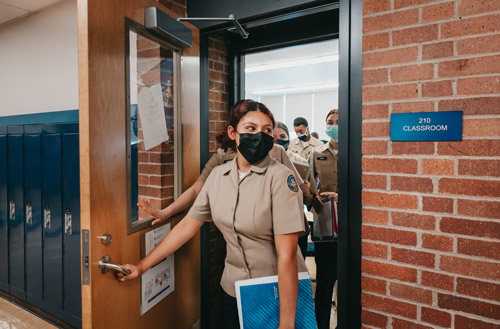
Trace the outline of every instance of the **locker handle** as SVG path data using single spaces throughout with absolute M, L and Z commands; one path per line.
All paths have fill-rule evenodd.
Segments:
M 9 218 L 12 220 L 13 220 L 17 219 L 15 217 L 15 201 L 16 200 L 12 199 L 10 201 L 10 214 Z
M 44 211 L 44 228 L 46 228 L 50 229 L 50 220 L 51 222 L 50 213 L 50 206 L 48 205 L 46 205 Z
M 32 224 L 32 206 L 30 201 L 28 201 L 26 205 L 26 223 L 28 224 Z
M 127 275 L 132 274 L 130 270 L 120 265 L 109 263 L 111 262 L 111 258 L 109 256 L 105 256 L 98 262 L 99 268 L 102 274 L 106 274 L 110 268 L 125 275 Z
M 65 234 L 70 235 L 72 234 L 72 217 L 70 208 L 66 208 L 65 217 Z

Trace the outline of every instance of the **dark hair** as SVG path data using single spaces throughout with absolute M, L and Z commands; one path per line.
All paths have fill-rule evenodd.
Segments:
M 230 111 L 229 116 L 228 126 L 232 126 L 236 130 L 237 125 L 241 119 L 243 117 L 249 112 L 254 111 L 258 111 L 268 115 L 272 122 L 273 129 L 276 124 L 274 117 L 272 113 L 264 104 L 254 101 L 250 99 L 245 99 L 237 102 Z M 237 147 L 235 141 L 231 140 L 227 134 L 227 130 L 223 133 L 219 134 L 216 138 L 217 142 L 221 144 L 221 147 L 226 153 L 229 147 L 235 151 L 236 151 Z
M 329 116 L 333 114 L 337 114 L 338 116 L 338 109 L 334 109 L 330 110 L 325 119 L 325 121 L 327 121 Z
M 277 121 L 276 123 L 276 127 L 281 129 L 285 130 L 288 137 L 289 137 L 289 132 L 287 127 L 284 123 Z
M 308 127 L 308 123 L 306 119 L 302 117 L 299 117 L 295 118 L 293 123 L 294 127 L 300 126 L 301 125 L 305 125 L 303 126 Z

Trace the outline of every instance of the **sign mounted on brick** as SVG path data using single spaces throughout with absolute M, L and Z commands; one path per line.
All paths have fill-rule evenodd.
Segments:
M 428 112 L 391 114 L 391 141 L 462 141 L 462 111 L 448 111 L 446 112 Z

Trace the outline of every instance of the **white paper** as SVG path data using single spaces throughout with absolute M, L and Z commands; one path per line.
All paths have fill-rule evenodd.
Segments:
M 169 140 L 163 104 L 163 100 L 161 87 L 158 83 L 150 87 L 143 87 L 138 96 L 138 101 L 139 113 L 143 132 L 145 149 L 148 150 L 168 140 Z
M 141 276 L 141 294 L 142 298 L 141 307 L 141 315 L 144 314 L 172 292 L 175 290 L 174 269 L 174 255 L 172 254 L 151 268 Z M 146 255 L 156 247 L 170 231 L 171 224 L 169 223 L 145 234 L 145 247 Z

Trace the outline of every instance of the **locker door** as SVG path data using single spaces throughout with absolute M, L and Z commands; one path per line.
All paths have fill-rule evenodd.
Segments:
M 41 178 L 41 126 L 37 125 L 25 125 L 24 146 L 24 193 L 26 244 L 25 243 L 26 289 L 27 301 L 36 306 L 41 307 L 43 296 L 43 271 L 42 220 Z
M 78 124 L 69 124 L 63 126 L 62 145 L 62 177 L 64 224 L 64 236 L 63 240 L 64 246 L 63 264 L 64 288 L 64 310 L 67 315 L 66 321 L 76 327 L 81 328 L 81 277 L 80 236 L 80 193 L 79 170 L 79 145 Z
M 42 134 L 42 203 L 43 241 L 43 269 L 44 297 L 45 307 L 47 311 L 53 314 L 59 314 L 63 307 L 63 297 L 62 256 L 63 252 L 62 247 L 62 227 L 61 168 L 61 134 Z
M 24 209 L 23 191 L 24 187 L 23 176 L 23 126 L 8 126 L 7 145 L 7 169 L 9 173 L 7 177 L 8 187 L 9 235 L 8 239 L 9 243 L 9 265 L 10 293 L 19 298 L 25 300 L 25 268 L 24 263 L 25 257 L 24 248 L 25 244 Z
M 9 267 L 8 260 L 8 216 L 7 181 L 7 127 L 0 127 L 0 289 L 8 292 L 9 288 L 8 271 Z

